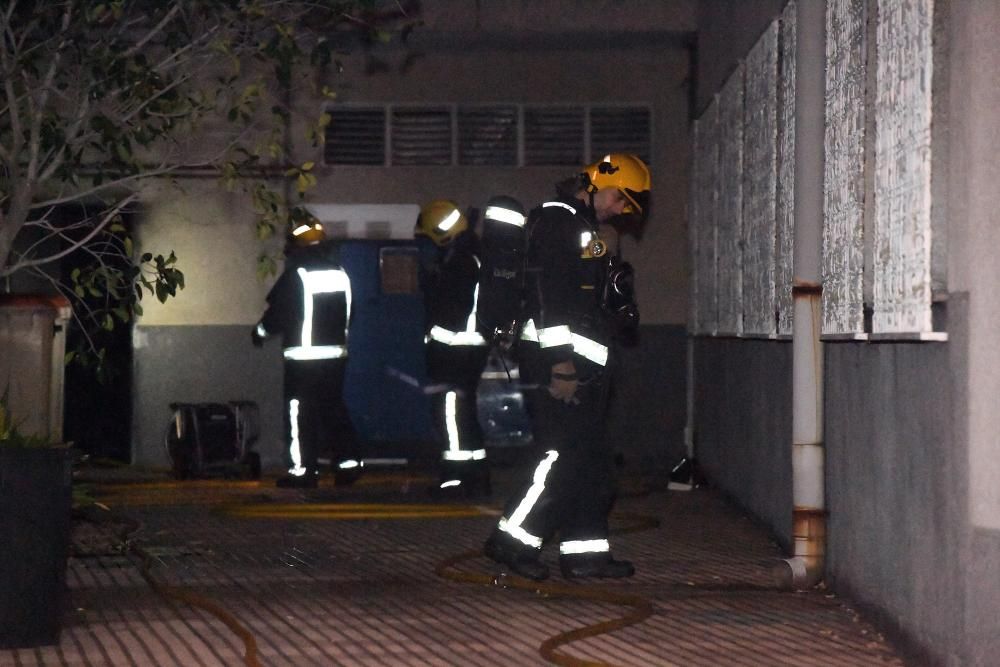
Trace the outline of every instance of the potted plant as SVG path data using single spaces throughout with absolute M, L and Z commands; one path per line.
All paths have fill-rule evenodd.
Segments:
M 70 449 L 65 445 L 49 443 L 49 439 L 23 433 L 9 408 L 8 393 L 6 389 L 0 400 L 0 648 L 18 648 L 57 643 L 60 631 L 71 523 L 72 486 Z

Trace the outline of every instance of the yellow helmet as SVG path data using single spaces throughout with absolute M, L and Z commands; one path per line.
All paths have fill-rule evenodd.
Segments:
M 645 163 L 635 155 L 624 153 L 611 153 L 606 155 L 599 161 L 586 167 L 583 173 L 589 182 L 588 191 L 592 192 L 611 187 L 618 189 L 628 201 L 623 213 L 644 216 L 648 213 L 651 184 L 650 172 Z
M 304 246 L 317 244 L 325 240 L 326 236 L 323 226 L 312 214 L 302 208 L 297 208 L 292 210 L 290 214 L 291 236 L 292 241 L 297 245 Z
M 439 199 L 430 202 L 422 208 L 415 229 L 415 234 L 422 234 L 427 236 L 438 246 L 446 245 L 459 234 L 468 228 L 468 222 L 465 216 L 458 208 L 457 204 L 451 200 Z

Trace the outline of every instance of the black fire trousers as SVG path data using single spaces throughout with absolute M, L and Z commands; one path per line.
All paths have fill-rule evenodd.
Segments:
M 453 452 L 470 452 L 483 449 L 483 434 L 478 420 L 477 399 L 477 387 L 490 350 L 485 346 L 449 346 L 434 340 L 427 343 L 426 356 L 428 378 L 434 391 L 430 395 L 433 427 L 446 461 L 448 453 Z M 456 458 L 452 462 L 459 465 L 474 462 Z
M 350 419 L 344 399 L 343 389 L 347 358 L 312 360 L 284 360 L 284 416 L 287 450 L 287 463 L 294 464 L 293 450 L 297 445 L 302 467 L 315 472 L 318 468 L 317 459 L 325 454 L 335 463 L 361 456 L 357 433 Z
M 520 526 L 529 534 L 548 542 L 557 532 L 560 542 L 607 539 L 608 534 L 608 518 L 614 499 L 613 455 L 605 439 L 605 422 L 610 386 L 610 368 L 597 372 L 582 380 L 575 395 L 577 400 L 568 404 L 551 396 L 547 389 L 550 370 L 546 362 L 530 354 L 522 361 L 535 388 L 527 390 L 528 406 L 532 418 L 533 434 L 541 455 L 532 477 L 508 503 L 504 516 L 510 521 L 520 511 Z

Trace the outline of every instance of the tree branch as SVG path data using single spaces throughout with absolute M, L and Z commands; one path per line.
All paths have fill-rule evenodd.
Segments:
M 136 53 L 168 24 L 177 14 L 180 8 L 180 4 L 175 4 L 167 13 L 159 23 L 155 26 L 142 38 L 137 42 L 122 55 L 123 58 L 130 58 Z
M 53 81 L 59 66 L 65 44 L 65 38 L 61 37 L 46 73 L 37 105 L 36 106 L 30 93 L 27 99 L 33 115 L 30 131 L 30 143 L 27 175 L 29 182 L 35 180 L 39 166 L 38 162 L 41 140 L 41 126 Z M 63 15 L 59 33 L 64 36 L 71 24 L 74 2 L 67 2 Z M 30 82 L 25 81 L 27 90 L 31 90 Z
M 12 142 L 10 153 L 15 156 L 20 154 L 23 143 L 23 132 L 19 110 L 18 97 L 14 88 L 14 79 L 11 58 L 16 55 L 15 44 L 12 35 L 9 30 L 9 17 L 13 9 L 13 3 L 9 10 L 7 21 L 3 35 L 3 43 L 0 49 L 0 64 L 8 75 L 4 76 L 4 88 L 7 101 L 8 111 L 11 120 Z M 8 43 L 12 50 L 7 50 Z
M 0 276 L 12 274 L 17 271 L 50 263 L 67 256 L 79 249 L 85 247 L 98 234 L 103 231 L 114 217 L 129 204 L 138 199 L 138 193 L 132 193 L 116 203 L 114 207 L 102 215 L 102 220 L 95 225 L 94 229 L 81 239 L 72 242 L 70 246 L 55 254 L 38 260 L 19 260 L 12 265 L 0 271 Z

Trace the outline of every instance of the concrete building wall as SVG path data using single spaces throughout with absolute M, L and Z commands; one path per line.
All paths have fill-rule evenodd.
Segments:
M 695 346 L 695 453 L 702 470 L 713 483 L 771 528 L 776 539 L 786 547 L 791 544 L 792 493 L 791 480 L 791 419 L 792 351 L 790 343 L 731 339 L 697 338 Z
M 252 400 L 260 407 L 262 436 L 256 448 L 266 465 L 280 464 L 282 448 L 282 360 L 279 346 L 253 347 L 249 333 L 264 309 L 266 293 L 274 279 L 260 280 L 255 273 L 256 258 L 262 251 L 273 250 L 275 242 L 263 245 L 255 238 L 254 213 L 243 196 L 222 190 L 214 179 L 188 179 L 150 193 L 145 202 L 146 213 L 138 229 L 138 244 L 145 250 L 156 253 L 175 252 L 185 277 L 185 288 L 162 304 L 147 294 L 143 301 L 144 314 L 133 329 L 133 464 L 152 466 L 166 465 L 168 460 L 162 441 L 171 419 L 170 402 L 225 402 L 231 400 Z
M 1000 6 L 987 0 L 955 1 L 935 1 L 936 22 L 933 205 L 937 231 L 946 234 L 947 276 L 939 320 L 949 337 L 947 343 L 824 343 L 825 389 L 826 499 L 829 512 L 826 579 L 832 588 L 875 611 L 917 651 L 919 664 L 994 665 L 1000 642 L 995 628 L 1000 606 L 1000 461 L 996 435 L 1000 428 L 995 396 L 1000 395 L 1000 362 L 994 329 L 1000 315 L 1000 300 L 994 288 L 1000 268 L 994 257 L 999 240 L 996 148 L 1000 124 L 994 111 L 1000 101 L 997 75 L 1000 51 L 993 36 L 1000 27 Z M 720 403 L 732 407 L 725 424 L 739 426 L 753 441 L 763 432 L 778 438 L 774 415 L 791 411 L 790 396 L 777 392 L 756 401 L 747 399 L 745 385 L 771 387 L 786 358 L 779 344 L 705 339 L 696 346 L 698 455 L 715 481 L 783 536 L 784 518 L 760 501 L 757 481 L 770 474 L 777 457 L 746 457 L 732 427 L 717 424 Z M 730 3 L 721 0 L 702 2 L 699 11 L 699 102 L 706 102 L 725 74 L 780 8 L 776 3 Z M 772 486 L 776 495 L 790 498 L 790 481 L 779 464 Z M 731 20 L 735 10 L 741 17 L 738 29 Z
M 996 112 L 1000 99 L 1000 48 L 994 38 L 1000 28 L 1000 7 L 988 0 L 950 1 L 952 31 L 950 129 L 952 162 L 949 166 L 949 280 L 953 292 L 968 292 L 968 375 L 960 385 L 967 400 L 967 420 L 962 431 L 968 445 L 954 453 L 969 469 L 967 508 L 970 533 L 964 541 L 969 555 L 963 562 L 968 664 L 987 665 L 1000 654 L 1000 637 L 995 620 L 1000 614 L 1000 443 L 1000 412 L 996 409 L 1000 388 L 1000 351 L 997 346 L 996 326 L 1000 319 L 1000 296 L 995 288 L 1000 278 L 1000 263 L 996 259 L 996 250 L 1000 245 L 1000 225 L 997 220 L 1000 198 L 996 186 L 1000 173 L 995 153 L 1000 145 L 1000 120 Z
M 409 48 L 393 44 L 341 58 L 342 72 L 304 81 L 292 102 L 304 118 L 315 118 L 324 101 L 303 92 L 317 82 L 337 90 L 337 104 L 451 104 L 493 102 L 525 104 L 643 104 L 652 107 L 653 213 L 639 240 L 623 241 L 624 257 L 636 266 L 643 324 L 639 347 L 624 353 L 612 429 L 627 462 L 656 462 L 663 468 L 682 453 L 684 378 L 682 329 L 688 307 L 685 229 L 689 61 L 685 38 L 694 25 L 694 2 L 529 2 L 475 3 L 440 0 L 422 3 L 424 25 L 411 34 Z M 269 283 L 258 281 L 253 272 L 260 245 L 253 238 L 252 212 L 235 196 L 220 191 L 216 183 L 205 179 L 150 199 L 139 235 L 143 249 L 162 252 L 175 248 L 189 285 L 175 301 L 148 304 L 136 330 L 133 458 L 136 462 L 162 465 L 166 460 L 160 443 L 170 401 L 251 399 L 262 405 L 264 464 L 280 460 L 280 359 L 269 346 L 260 351 L 250 345 L 250 327 L 260 316 Z M 318 186 L 307 195 L 308 203 L 421 204 L 434 198 L 449 197 L 464 206 L 481 206 L 495 193 L 511 194 L 531 206 L 553 195 L 553 184 L 572 174 L 573 167 L 329 167 L 322 164 L 322 150 L 305 142 L 305 127 L 297 121 L 291 129 L 293 163 L 315 160 Z M 212 350 L 210 357 L 193 354 L 166 362 L 162 354 L 183 354 L 185 350 Z M 630 406 L 642 396 L 647 407 L 638 419 Z
M 964 411 L 959 399 L 965 361 L 964 300 L 958 294 L 949 303 L 949 342 L 945 344 L 826 344 L 826 472 L 828 513 L 828 577 L 835 590 L 878 609 L 887 621 L 941 659 L 958 665 L 963 629 L 963 574 L 968 469 L 962 453 L 967 445 L 958 432 Z
M 694 417 L 696 458 L 710 480 L 734 500 L 769 526 L 778 540 L 786 546 L 791 543 L 792 490 L 791 485 L 791 346 L 785 342 L 704 337 L 697 339 L 695 347 L 695 400 Z M 777 17 L 785 3 L 780 0 L 741 2 L 737 0 L 702 0 L 697 8 L 698 34 L 696 114 L 700 114 L 769 24 Z

